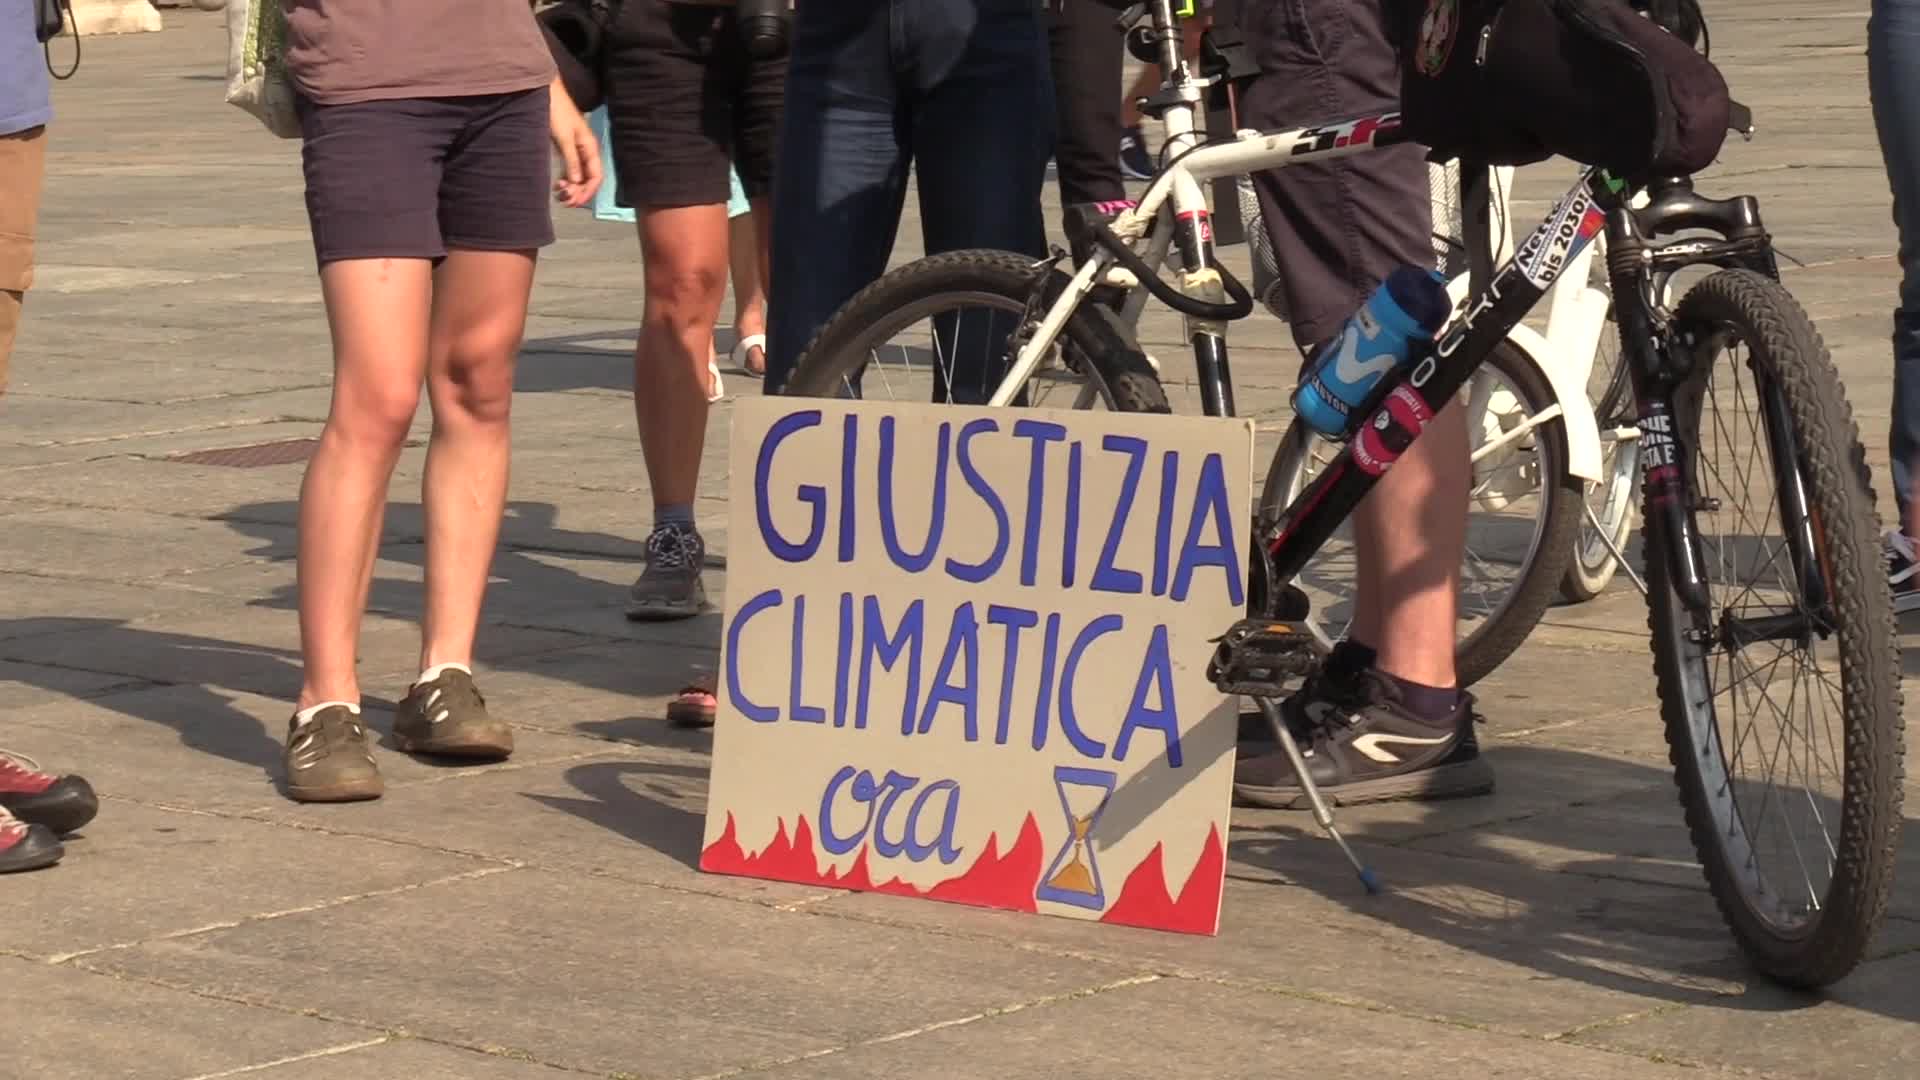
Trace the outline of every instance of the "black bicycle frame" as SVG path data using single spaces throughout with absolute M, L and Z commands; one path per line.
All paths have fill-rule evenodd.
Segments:
M 1266 548 L 1269 598 L 1295 578 L 1441 408 L 1452 399 L 1496 347 L 1547 292 L 1579 251 L 1596 236 L 1613 209 L 1622 205 L 1622 187 L 1596 170 L 1588 170 L 1488 284 L 1418 363 L 1385 376 L 1359 414 L 1368 417 L 1351 436 L 1345 449 L 1291 502 L 1281 516 L 1279 531 Z
M 1556 281 L 1573 258 L 1603 227 L 1608 237 L 1608 268 L 1623 359 L 1629 365 L 1638 409 L 1643 486 L 1649 515 L 1657 515 L 1671 587 L 1704 630 L 1711 618 L 1702 547 L 1695 525 L 1694 434 L 1675 427 L 1674 393 L 1693 375 L 1692 342 L 1681 342 L 1683 355 L 1673 355 L 1667 335 L 1655 324 L 1659 284 L 1674 271 L 1696 264 L 1741 267 L 1779 278 L 1769 238 L 1752 196 L 1717 201 L 1698 197 L 1686 179 L 1659 180 L 1649 188 L 1649 205 L 1637 211 L 1629 206 L 1630 190 L 1601 171 L 1590 169 L 1420 361 L 1383 379 L 1360 413 L 1368 418 L 1349 439 L 1345 450 L 1283 510 L 1276 533 L 1264 550 L 1264 592 L 1270 607 L 1390 467 Z M 1823 632 L 1828 594 L 1803 475 L 1805 467 L 1783 399 L 1768 373 L 1756 363 L 1754 373 L 1762 428 L 1775 469 L 1776 494 L 1787 545 L 1808 616 L 1792 615 L 1749 620 L 1726 618 L 1718 633 L 1751 641 Z M 1713 231 L 1718 239 L 1686 238 L 1662 244 L 1658 238 L 1690 230 Z M 1268 616 L 1300 614 L 1270 609 Z

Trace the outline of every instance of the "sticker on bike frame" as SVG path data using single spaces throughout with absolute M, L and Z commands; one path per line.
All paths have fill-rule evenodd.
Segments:
M 1643 470 L 1643 488 L 1652 504 L 1658 506 L 1669 504 L 1679 491 L 1680 469 L 1672 433 L 1672 415 L 1663 406 L 1648 409 L 1638 420 L 1641 465 Z
M 1176 216 L 1183 224 L 1192 223 L 1197 227 L 1201 240 L 1209 244 L 1213 243 L 1214 239 L 1210 213 L 1203 210 L 1181 211 Z
M 1594 203 L 1591 194 L 1583 187 L 1560 206 L 1547 225 L 1531 234 L 1514 259 L 1521 273 L 1539 289 L 1547 289 L 1567 264 L 1604 227 L 1604 215 Z
M 1367 474 L 1376 477 L 1383 475 L 1414 441 L 1432 418 L 1433 412 L 1426 401 L 1410 386 L 1402 385 L 1394 388 L 1368 423 L 1357 432 L 1350 444 L 1354 464 Z
M 1300 131 L 1289 152 L 1293 156 L 1325 152 L 1335 149 L 1371 147 L 1389 133 L 1397 133 L 1401 126 L 1400 113 L 1388 113 L 1375 116 L 1364 117 L 1338 124 L 1307 128 Z
M 1430 0 L 1421 23 L 1415 53 L 1416 68 L 1423 76 L 1436 77 L 1444 70 L 1454 47 L 1459 24 L 1458 0 Z

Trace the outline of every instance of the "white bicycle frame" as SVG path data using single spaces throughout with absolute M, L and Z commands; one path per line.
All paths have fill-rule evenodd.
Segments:
M 1161 154 L 1170 161 L 1149 184 L 1138 205 L 1119 214 L 1109 226 L 1126 244 L 1138 243 L 1158 217 L 1168 218 L 1153 232 L 1143 260 L 1156 270 L 1165 263 L 1174 232 L 1173 219 L 1198 215 L 1209 221 L 1212 213 L 1204 190 L 1207 182 L 1313 160 L 1328 160 L 1374 149 L 1376 136 L 1397 127 L 1398 113 L 1366 117 L 1337 124 L 1272 132 L 1242 130 L 1232 139 L 1203 143 L 1195 125 L 1205 83 L 1189 75 L 1170 84 L 1180 101 L 1166 107 L 1162 119 L 1167 137 Z M 1590 246 L 1555 286 L 1547 336 L 1520 325 L 1508 336 L 1546 376 L 1557 402 L 1534 421 L 1562 418 L 1566 430 L 1570 473 L 1585 481 L 1602 481 L 1600 435 L 1585 386 L 1607 309 L 1606 293 L 1586 285 Z M 1014 358 L 1009 371 L 987 404 L 1005 408 L 1033 376 L 1073 313 L 1098 282 L 1126 287 L 1138 284 L 1107 249 L 1096 246 Z M 1208 268 L 1194 272 L 1178 271 L 1178 286 L 1183 294 L 1216 303 L 1226 298 L 1219 271 Z M 1224 326 L 1187 315 L 1186 332 L 1224 332 Z M 1464 275 L 1449 284 L 1457 308 L 1465 301 L 1468 287 Z M 1526 433 L 1530 424 L 1477 451 L 1489 454 Z M 1081 407 L 1090 404 L 1092 389 L 1083 389 Z M 1510 226 L 1503 247 L 1511 248 Z
M 1551 289 L 1545 334 L 1525 325 L 1514 327 L 1507 340 L 1524 353 L 1548 383 L 1555 402 L 1520 425 L 1474 447 L 1472 459 L 1475 463 L 1526 436 L 1533 428 L 1557 418 L 1562 419 L 1566 437 L 1568 473 L 1584 481 L 1604 482 L 1602 443 L 1587 386 L 1609 310 L 1610 294 L 1590 283 L 1589 267 L 1601 243 L 1586 246 Z M 1505 262 L 1514 253 L 1511 214 L 1501 214 L 1494 225 L 1493 254 L 1495 265 Z M 1462 273 L 1449 281 L 1449 293 L 1457 312 L 1469 297 L 1469 275 Z M 1513 172 L 1512 168 L 1496 168 L 1493 182 L 1500 194 L 1499 205 L 1508 205 Z M 1481 380 L 1477 377 L 1475 387 L 1477 400 Z

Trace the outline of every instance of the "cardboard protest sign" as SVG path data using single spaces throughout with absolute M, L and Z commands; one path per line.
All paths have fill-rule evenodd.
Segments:
M 1248 420 L 772 398 L 742 399 L 733 418 L 731 528 L 719 711 L 701 867 L 706 870 L 1209 934 L 1216 932 L 1224 869 L 1236 720 L 1234 706 L 1204 676 L 1213 644 L 1246 604 L 1253 425 Z

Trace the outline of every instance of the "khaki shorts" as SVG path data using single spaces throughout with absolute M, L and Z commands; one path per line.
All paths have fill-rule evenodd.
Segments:
M 0 394 L 5 391 L 10 356 L 20 318 L 22 295 L 32 283 L 35 227 L 45 169 L 45 127 L 39 127 L 0 137 Z

